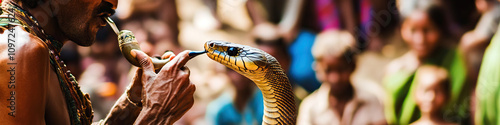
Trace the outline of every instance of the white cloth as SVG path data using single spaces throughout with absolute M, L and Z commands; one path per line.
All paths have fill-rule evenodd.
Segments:
M 330 86 L 327 84 L 323 84 L 320 88 L 304 99 L 301 104 L 299 109 L 299 113 L 297 121 L 297 125 L 363 125 L 380 123 L 385 121 L 383 107 L 374 95 L 370 94 L 366 91 L 358 90 L 357 91 L 355 87 L 355 95 L 353 99 L 346 104 L 342 117 L 342 118 L 337 115 L 334 108 L 330 106 L 329 101 Z

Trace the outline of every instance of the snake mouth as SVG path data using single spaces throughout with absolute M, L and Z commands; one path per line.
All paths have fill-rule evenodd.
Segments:
M 208 52 L 209 51 L 203 50 L 205 51 L 193 51 L 189 52 L 189 56 L 191 59 L 197 56 Z

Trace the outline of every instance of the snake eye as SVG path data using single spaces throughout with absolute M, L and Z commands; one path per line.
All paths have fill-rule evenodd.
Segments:
M 227 51 L 227 54 L 230 56 L 237 56 L 238 54 L 238 49 L 234 47 L 229 47 Z
M 209 45 L 210 47 L 214 47 L 215 44 L 214 43 L 210 43 Z

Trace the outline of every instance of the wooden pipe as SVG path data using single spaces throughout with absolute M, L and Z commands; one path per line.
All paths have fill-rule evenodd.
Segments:
M 142 51 L 136 39 L 134 34 L 131 31 L 127 30 L 123 30 L 119 31 L 115 23 L 108 17 L 105 19 L 112 28 L 113 30 L 118 36 L 119 47 L 121 52 L 126 59 L 133 65 L 138 67 L 142 67 L 141 66 L 138 60 L 131 54 L 131 50 L 135 50 Z M 155 69 L 159 69 L 163 67 L 164 65 L 170 61 L 171 60 L 165 59 L 161 59 L 149 57 L 151 59 Z M 207 52 L 205 51 L 191 51 L 189 54 L 190 58 L 192 58 L 196 56 Z

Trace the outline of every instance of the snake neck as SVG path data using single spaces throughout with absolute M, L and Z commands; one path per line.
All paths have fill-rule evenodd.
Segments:
M 272 65 L 270 65 L 269 70 L 264 74 L 251 76 L 254 78 L 251 78 L 262 92 L 264 101 L 264 113 L 263 120 L 262 124 L 284 124 L 288 125 L 291 124 L 295 124 L 295 115 L 296 109 L 295 105 L 294 96 L 291 85 L 286 75 L 281 68 L 281 67 L 277 61 L 274 63 L 268 63 Z

